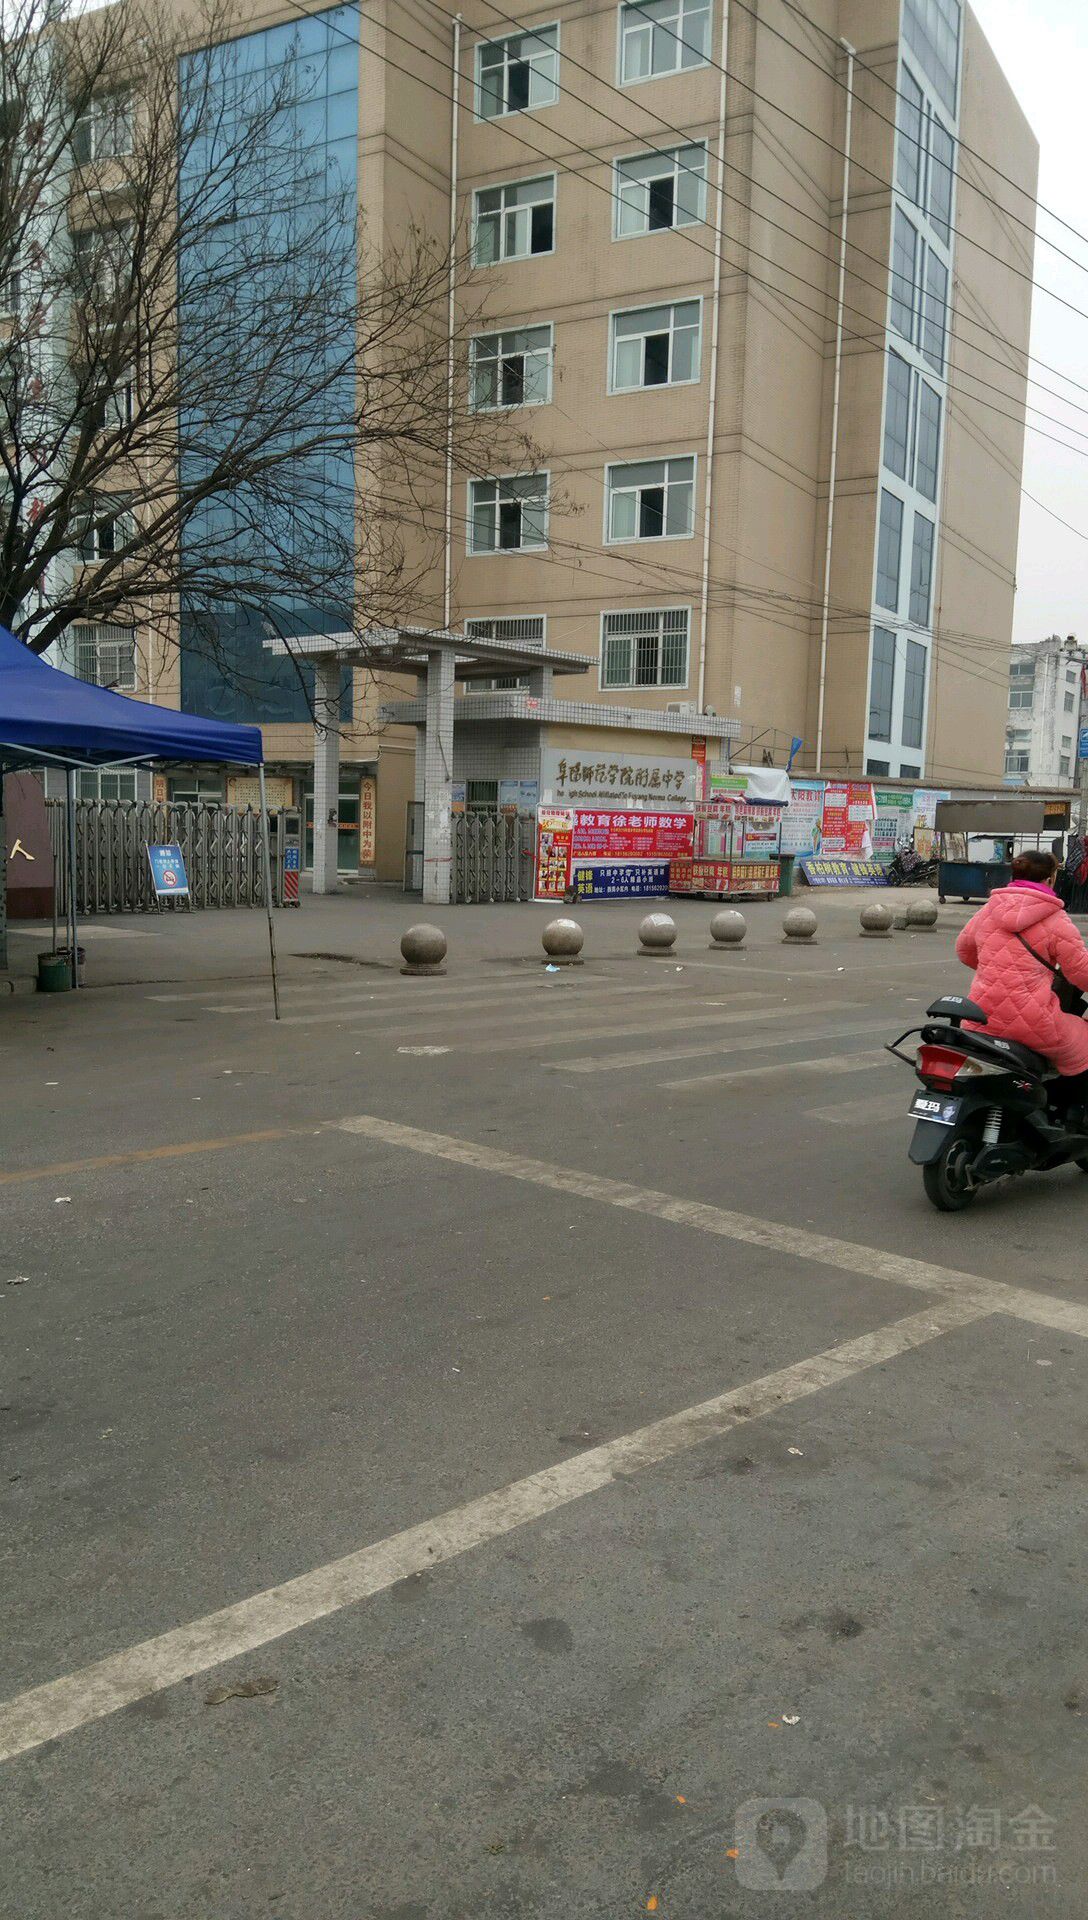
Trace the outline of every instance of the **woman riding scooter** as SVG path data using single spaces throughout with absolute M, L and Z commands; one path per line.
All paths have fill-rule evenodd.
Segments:
M 1088 1111 L 1088 1023 L 1078 1015 L 1063 1012 L 1055 990 L 1055 969 L 1072 985 L 1088 991 L 1088 947 L 1072 923 L 1052 885 L 1058 867 L 1053 855 L 1040 850 L 1022 853 L 1012 861 L 1012 883 L 995 891 L 961 931 L 956 943 L 957 958 L 977 972 L 969 997 L 987 1014 L 987 1033 L 1019 1042 L 1050 1059 L 1063 1079 L 1055 1105 L 1065 1114 Z

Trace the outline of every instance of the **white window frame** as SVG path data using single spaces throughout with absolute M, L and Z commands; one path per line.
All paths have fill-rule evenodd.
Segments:
M 88 684 L 124 692 L 135 692 L 138 683 L 137 664 L 136 629 L 122 624 L 80 622 L 72 627 L 75 650 L 76 677 Z M 120 667 L 120 656 L 127 651 L 130 657 L 128 666 L 112 675 L 103 675 L 101 660 L 108 649 L 116 650 Z M 81 671 L 81 652 L 86 649 L 94 654 L 94 672 L 91 676 Z
M 511 411 L 524 407 L 534 407 L 550 404 L 552 397 L 555 342 L 555 331 L 553 322 L 530 322 L 523 326 L 503 328 L 472 336 L 470 344 L 469 410 L 473 413 Z M 543 398 L 506 403 L 500 399 L 494 404 L 477 404 L 475 384 L 480 342 L 495 340 L 499 343 L 494 357 L 499 363 L 520 353 L 526 358 L 546 356 L 547 390 Z M 529 331 L 547 331 L 548 341 L 546 350 L 532 349 L 528 350 L 505 347 L 503 343 Z
M 17 262 L 13 262 L 6 272 L 0 275 L 0 318 L 12 319 L 18 316 L 22 298 L 22 276 L 21 267 Z
M 613 240 L 626 241 L 655 236 L 706 223 L 708 151 L 707 142 L 703 140 L 635 152 L 615 157 L 612 169 L 613 218 Z M 652 180 L 670 178 L 673 182 L 673 220 L 666 226 L 650 227 L 649 222 L 649 190 Z M 622 188 L 646 188 L 646 225 L 624 231 L 620 228 L 623 208 L 633 203 L 623 198 Z M 698 211 L 691 218 L 679 219 L 679 181 L 685 172 L 698 182 Z M 630 175 L 632 163 L 662 161 L 660 172 L 643 179 Z M 704 163 L 701 173 L 680 155 L 700 152 Z
M 649 460 L 630 460 L 607 463 L 605 471 L 603 544 L 607 546 L 636 544 L 647 541 L 657 544 L 694 538 L 697 516 L 699 477 L 699 458 L 696 452 L 668 455 L 658 455 Z M 663 523 L 667 522 L 668 514 L 669 466 L 682 460 L 691 462 L 691 495 L 692 507 L 690 532 L 684 533 L 639 534 L 611 536 L 613 491 L 612 474 L 628 468 L 649 465 L 661 465 L 665 466 Z M 632 489 L 622 488 L 622 492 L 634 491 L 639 497 L 642 490 L 641 486 Z M 685 482 L 676 481 L 671 484 L 681 485 Z
M 546 649 L 548 618 L 546 614 L 533 615 L 512 615 L 466 616 L 462 622 L 462 629 L 468 638 L 488 638 L 493 636 L 473 631 L 483 627 L 491 628 L 528 621 L 540 622 L 540 637 L 530 639 L 520 636 L 516 643 L 529 648 Z M 530 684 L 528 674 L 499 674 L 487 679 L 471 680 L 465 684 L 467 693 L 526 690 Z
M 131 88 L 117 87 L 95 94 L 72 126 L 72 155 L 76 166 L 92 165 L 101 160 L 120 159 L 132 155 L 135 108 L 135 97 Z M 111 139 L 103 146 L 102 129 L 115 129 L 119 126 L 126 128 L 127 138 L 123 146 Z M 82 159 L 77 153 L 77 144 L 85 131 L 87 151 Z
M 554 22 L 481 40 L 476 44 L 474 67 L 474 106 L 476 122 L 483 124 L 507 118 L 522 112 L 536 112 L 556 104 L 560 96 L 560 22 Z M 501 68 L 503 75 L 503 97 L 508 100 L 511 65 L 527 64 L 529 68 L 529 97 L 525 107 L 504 105 L 497 113 L 482 112 L 483 88 L 482 80 L 483 56 L 487 49 L 502 46 L 504 52 Z M 512 60 L 507 50 L 512 42 L 539 40 L 544 34 L 555 34 L 554 45 Z M 534 84 L 538 78 L 539 68 L 549 62 L 554 62 L 554 70 L 542 83 L 541 97 L 534 99 Z M 550 88 L 545 97 L 543 88 Z
M 135 535 L 135 521 L 132 496 L 124 493 L 92 495 L 82 501 L 76 518 L 75 539 L 75 551 L 81 565 L 94 565 L 114 558 L 118 547 L 123 547 Z M 102 551 L 100 545 L 100 525 L 108 520 L 123 529 L 116 546 L 107 552 Z M 113 502 L 117 502 L 117 511 L 112 511 Z
M 625 74 L 625 55 L 627 40 L 624 27 L 629 10 L 624 0 L 619 0 L 617 11 L 617 83 L 624 87 L 648 84 L 655 80 L 698 71 L 711 63 L 716 0 L 677 0 L 678 16 L 673 45 L 676 57 L 673 66 L 657 70 L 652 67 L 653 22 L 632 13 L 633 26 L 632 35 L 649 31 L 651 48 L 651 64 L 649 72 L 629 76 Z M 687 10 L 707 14 L 707 50 L 701 59 L 682 66 L 682 41 L 688 38 L 684 30 L 684 16 Z
M 76 776 L 76 798 L 85 801 L 97 801 L 103 804 L 135 804 L 139 797 L 137 771 L 132 768 L 114 768 L 107 767 L 99 769 L 78 769 Z M 114 799 L 102 802 L 101 785 L 103 777 L 123 784 L 133 783 L 131 795 L 119 795 Z M 92 786 L 96 790 L 92 793 L 84 789 Z
M 550 469 L 540 469 L 531 475 L 521 473 L 476 476 L 468 481 L 466 553 L 473 558 L 502 558 L 520 554 L 537 554 L 548 551 L 550 511 Z M 497 541 L 499 529 L 499 510 L 503 504 L 519 501 L 520 497 L 514 493 L 505 503 L 500 492 L 505 484 L 539 478 L 544 480 L 543 540 L 532 545 L 502 546 Z M 496 535 L 496 545 L 487 547 L 474 545 L 475 521 L 475 488 L 493 484 L 496 488 L 494 531 Z
M 604 609 L 601 614 L 598 671 L 600 692 L 635 691 L 639 692 L 684 691 L 690 684 L 692 649 L 692 603 L 660 607 Z M 607 621 L 619 617 L 633 619 L 653 617 L 658 623 L 658 678 L 652 682 L 639 682 L 635 676 L 621 682 L 609 682 L 606 678 Z M 664 617 L 670 615 L 683 614 L 685 620 L 684 643 L 684 676 L 682 680 L 666 681 L 660 677 L 664 642 Z M 632 643 L 631 653 L 632 669 L 636 666 L 636 648 Z M 638 636 L 631 634 L 633 643 Z
M 544 258 L 555 252 L 557 215 L 557 174 L 531 174 L 521 178 L 498 182 L 475 190 L 473 197 L 473 226 L 472 255 L 474 267 L 484 269 L 517 261 Z M 491 210 L 481 216 L 480 201 L 483 194 L 498 192 L 500 196 L 537 184 L 550 187 L 550 195 L 543 194 L 537 199 L 507 206 L 503 197 L 497 210 L 500 244 L 505 240 L 506 221 L 510 214 L 526 209 L 530 211 L 529 228 L 530 239 L 532 226 L 531 209 L 538 205 L 550 205 L 552 210 L 551 243 L 549 247 L 534 251 L 530 248 L 524 252 L 506 252 L 502 244 L 493 261 L 479 258 L 479 239 L 481 219 L 497 217 Z
M 698 385 L 703 374 L 701 365 L 704 306 L 702 295 L 611 309 L 609 316 L 607 390 L 610 395 L 625 395 L 633 393 L 648 393 L 683 385 Z M 649 383 L 644 382 L 632 386 L 620 385 L 616 383 L 616 363 L 619 338 L 616 324 L 619 320 L 655 311 L 666 308 L 670 316 L 668 325 L 670 376 L 667 382 Z M 695 373 L 681 380 L 671 377 L 676 331 L 673 316 L 680 306 L 696 306 L 694 359 Z M 664 330 L 655 328 L 640 335 L 632 334 L 623 337 L 645 339 Z M 643 369 L 646 357 L 643 352 Z

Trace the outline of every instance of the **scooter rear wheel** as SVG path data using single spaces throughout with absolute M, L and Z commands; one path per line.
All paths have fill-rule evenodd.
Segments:
M 968 1170 L 974 1150 L 974 1143 L 963 1135 L 954 1135 L 947 1141 L 937 1159 L 923 1167 L 923 1179 L 926 1196 L 938 1211 L 962 1211 L 972 1203 L 978 1190 L 968 1177 Z

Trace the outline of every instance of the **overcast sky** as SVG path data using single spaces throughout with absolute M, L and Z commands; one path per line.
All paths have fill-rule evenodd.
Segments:
M 979 0 L 971 0 L 977 16 L 1041 143 L 1039 201 L 1088 236 L 1088 0 Z M 1022 506 L 1015 627 L 1016 640 L 1038 639 L 1051 632 L 1074 633 L 1088 643 L 1088 440 L 1029 414 L 1041 428 L 1084 448 L 1084 454 L 1068 452 L 1032 431 L 1026 436 L 1024 488 L 1084 534 L 1068 531 L 1025 497 Z M 1088 389 L 1088 322 L 1050 300 L 1041 288 L 1048 285 L 1088 313 L 1088 272 L 1059 258 L 1050 247 L 1037 243 L 1031 352 Z M 1060 416 L 1070 430 L 1088 431 L 1088 393 L 1035 366 L 1034 377 L 1066 395 L 1072 406 L 1033 390 L 1029 397 L 1045 411 Z M 1038 227 L 1088 266 L 1088 245 L 1040 213 Z

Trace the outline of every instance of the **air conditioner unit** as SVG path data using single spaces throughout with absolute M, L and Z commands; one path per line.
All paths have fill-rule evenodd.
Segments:
M 669 702 L 666 708 L 667 713 L 681 715 L 694 715 L 699 711 L 695 702 Z

